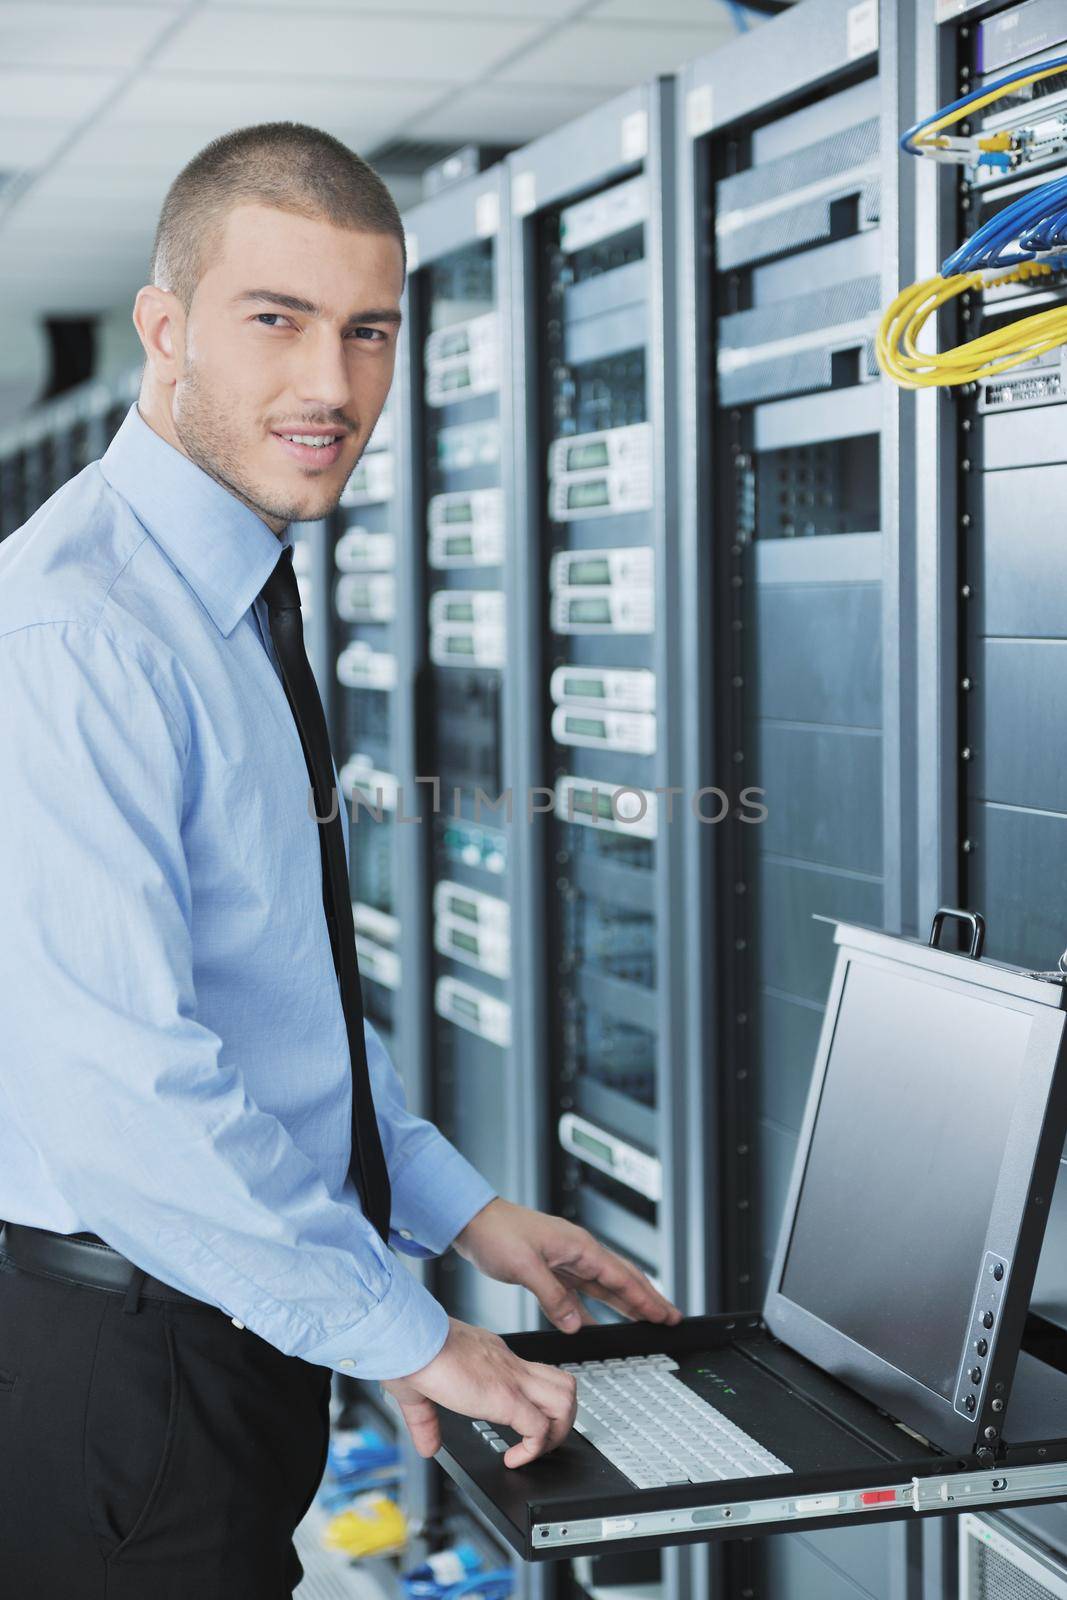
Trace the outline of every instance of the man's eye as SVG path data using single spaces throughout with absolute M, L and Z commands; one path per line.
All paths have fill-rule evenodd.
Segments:
M 370 327 L 363 327 L 350 330 L 358 336 L 361 335 L 365 338 L 369 335 L 370 337 L 368 342 L 380 342 L 386 339 L 387 335 L 381 330 Z
M 255 319 L 264 325 L 273 326 L 277 325 L 277 320 L 282 318 L 282 314 L 278 313 L 262 313 L 256 315 Z M 269 319 L 276 319 L 273 324 Z

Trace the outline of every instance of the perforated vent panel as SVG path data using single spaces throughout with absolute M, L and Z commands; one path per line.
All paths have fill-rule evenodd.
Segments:
M 999 1519 L 966 1514 L 960 1520 L 959 1536 L 960 1564 L 959 1600 L 1064 1600 L 1067 1595 L 1067 1565 Z
M 991 1547 L 981 1545 L 976 1548 L 973 1581 L 967 1600 L 1052 1600 L 1057 1592 L 1041 1581 L 1027 1574 Z

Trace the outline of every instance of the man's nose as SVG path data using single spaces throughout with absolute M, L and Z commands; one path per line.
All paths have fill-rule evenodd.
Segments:
M 296 378 L 297 392 L 302 405 L 340 412 L 351 398 L 351 382 L 348 365 L 347 347 L 343 338 L 332 332 L 324 332 L 311 340 L 301 349 L 299 369 Z

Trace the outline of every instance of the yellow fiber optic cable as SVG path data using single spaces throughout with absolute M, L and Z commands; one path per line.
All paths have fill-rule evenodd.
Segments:
M 954 386 L 981 380 L 1020 365 L 1067 341 L 1067 305 L 1026 316 L 944 352 L 925 353 L 918 348 L 918 338 L 928 320 L 945 304 L 967 292 L 1049 276 L 1052 268 L 1042 263 L 1026 262 L 1010 271 L 989 277 L 979 271 L 944 278 L 936 277 L 913 284 L 900 293 L 885 312 L 877 333 L 876 352 L 879 368 L 901 386 L 911 389 Z

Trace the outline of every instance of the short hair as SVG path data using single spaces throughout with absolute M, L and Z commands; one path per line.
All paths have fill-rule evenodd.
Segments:
M 366 161 L 329 133 L 303 124 L 285 121 L 253 125 L 218 136 L 193 157 L 173 181 L 165 197 L 158 222 L 149 270 L 152 284 L 176 294 L 188 312 L 197 283 L 207 267 L 229 211 L 239 204 L 259 203 L 344 227 L 395 236 L 399 243 L 406 273 L 404 228 L 395 201 L 381 178 Z

